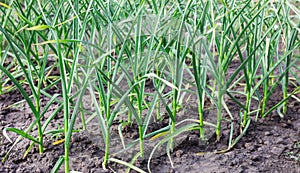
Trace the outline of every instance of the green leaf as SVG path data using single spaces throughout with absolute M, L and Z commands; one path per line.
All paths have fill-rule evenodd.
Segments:
M 60 156 L 53 168 L 52 167 L 51 173 L 56 173 L 60 170 L 59 169 L 63 163 L 64 161 L 64 157 L 62 156 Z
M 6 8 L 10 9 L 12 8 L 8 5 L 2 2 L 0 2 L 0 6 L 2 6 Z
M 49 28 L 53 28 L 51 26 L 45 25 L 36 25 L 38 26 L 29 27 L 31 28 L 26 28 L 26 30 L 35 31 L 44 30 Z
M 25 138 L 26 138 L 36 143 L 40 144 L 40 142 L 35 138 L 29 134 L 19 129 L 10 127 L 6 127 L 3 131 L 4 136 L 11 142 L 13 141 L 8 137 L 8 136 L 6 132 L 6 131 L 10 131 L 18 134 Z
M 39 46 L 47 44 L 58 43 L 68 43 L 80 42 L 82 41 L 73 39 L 69 39 L 61 40 L 63 39 L 59 39 L 57 40 L 50 40 L 39 43 L 33 44 L 35 46 Z
M 110 161 L 124 165 L 140 173 L 146 173 L 146 172 L 139 168 L 129 163 L 118 159 L 112 158 L 110 158 L 109 161 Z

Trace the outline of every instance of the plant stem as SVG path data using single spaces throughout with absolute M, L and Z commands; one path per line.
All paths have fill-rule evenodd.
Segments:
M 139 134 L 140 146 L 140 150 L 141 158 L 144 158 L 144 142 L 143 131 L 143 127 L 144 126 L 140 125 L 138 127 Z
M 127 120 L 128 124 L 131 124 L 132 122 L 132 112 L 130 111 L 128 111 L 128 116 Z M 131 94 L 129 97 L 130 102 L 133 103 L 133 97 Z
M 44 151 L 43 142 L 43 137 L 42 126 L 40 121 L 37 122 L 38 129 L 39 143 L 40 141 L 39 147 L 39 151 L 41 155 Z
M 176 128 L 175 129 L 177 114 L 177 108 L 178 102 L 177 104 L 178 91 L 175 89 L 173 89 L 174 95 L 172 106 L 172 110 L 173 108 L 172 113 L 173 114 L 172 117 L 171 127 L 170 131 L 171 129 L 171 134 L 175 132 Z M 170 143 L 170 148 L 172 152 L 174 148 L 174 138 L 171 138 Z
M 67 89 L 67 85 L 66 70 L 65 63 L 61 53 L 61 48 L 59 43 L 57 43 L 58 56 L 59 60 L 59 65 L 61 81 L 62 88 L 63 102 L 64 120 L 64 135 L 67 136 L 68 136 L 69 123 L 69 98 Z M 69 168 L 69 141 L 66 141 L 64 144 L 65 156 L 64 154 L 65 168 L 65 172 L 68 173 L 70 169 Z
M 105 136 L 105 153 L 103 165 L 106 166 L 108 164 L 109 154 L 110 142 L 109 127 L 107 129 L 107 134 Z
M 140 153 L 142 158 L 144 158 L 144 137 L 143 128 L 143 124 L 139 124 L 138 127 L 139 134 L 140 146 Z M 142 96 L 142 92 L 138 92 L 137 95 L 138 93 L 138 117 L 139 115 L 140 119 L 144 119 L 142 117 L 142 103 L 143 101 Z
M 244 128 L 246 126 L 248 119 L 249 105 L 250 105 L 251 97 L 251 90 L 247 90 L 249 89 L 245 90 L 247 91 L 246 106 L 245 104 L 246 111 L 245 109 L 243 119 L 242 127 Z
M 160 103 L 158 100 L 156 103 L 156 116 L 157 120 L 160 120 L 158 121 L 162 120 L 162 118 L 160 110 Z
M 199 124 L 200 138 L 201 140 L 205 140 L 205 133 L 204 126 L 203 117 L 203 113 L 202 102 L 200 101 L 199 100 L 198 105 L 199 120 L 200 121 Z
M 217 141 L 219 141 L 221 136 L 221 128 L 222 112 L 222 99 L 223 97 L 221 93 L 222 92 L 221 90 L 221 86 L 218 86 L 218 95 L 217 110 L 217 120 L 216 131 Z
M 269 89 L 268 85 L 269 87 L 268 82 L 269 79 L 268 79 L 264 82 L 263 89 L 263 97 L 264 95 L 262 102 L 261 111 L 261 115 L 263 116 L 265 112 L 266 107 L 268 98 L 267 99 L 268 95 L 267 97 L 268 93 L 268 87 Z M 245 122 L 244 120 L 244 124 L 245 126 Z
M 291 54 L 287 56 L 286 61 L 286 68 L 287 72 L 286 72 L 283 85 L 284 85 L 283 94 L 283 99 L 286 99 L 288 96 L 288 92 L 289 76 L 289 71 L 288 67 L 289 67 L 291 61 L 292 53 Z M 288 51 L 294 46 L 295 42 L 296 38 L 297 40 L 298 31 L 297 29 L 293 29 L 292 35 L 288 43 L 288 48 L 287 52 Z M 286 100 L 283 104 L 283 114 L 286 114 L 287 108 L 287 102 Z M 298 29 L 300 26 L 300 21 L 297 26 Z

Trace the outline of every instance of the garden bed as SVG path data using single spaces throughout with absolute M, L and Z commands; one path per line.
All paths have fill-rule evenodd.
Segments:
M 300 60 L 299 56 L 300 36 L 300 15 L 298 1 L 195 1 L 142 1 L 138 0 L 118 1 L 30 1 L 0 2 L 0 132 L 0 155 L 1 159 L 0 172 L 142 172 L 299 172 L 300 148 L 299 132 L 300 122 Z
M 223 134 L 220 142 L 216 142 L 215 134 L 206 143 L 200 142 L 198 131 L 188 133 L 175 149 L 171 156 L 174 165 L 173 169 L 166 154 L 153 158 L 151 162 L 152 172 L 205 172 L 209 173 L 214 172 L 218 173 L 225 172 L 300 172 L 299 158 L 300 150 L 299 130 L 300 124 L 300 107 L 299 102 L 291 100 L 289 104 L 288 112 L 286 117 L 282 119 L 275 113 L 265 119 L 260 119 L 256 122 L 252 117 L 251 125 L 247 132 L 233 149 L 227 152 L 219 154 L 214 152 L 227 148 L 228 143 L 229 127 L 222 127 Z M 46 148 L 45 153 L 39 154 L 37 146 L 23 159 L 23 156 L 30 143 L 30 140 L 21 140 L 13 150 L 5 162 L 1 163 L 0 172 L 50 172 L 58 159 L 64 152 L 63 144 L 53 145 L 54 139 L 47 137 L 45 142 Z M 120 165 L 115 163 L 110 163 L 107 168 L 109 170 L 103 170 L 102 165 L 104 153 L 103 149 L 104 145 L 99 143 L 101 136 L 91 136 L 90 132 L 82 131 L 84 132 L 74 133 L 72 138 L 70 155 L 71 165 L 71 170 L 82 172 L 125 172 L 126 167 Z M 30 109 L 25 105 L 7 108 L 6 107 L 21 99 L 18 91 L 13 94 L 6 94 L 1 96 L 0 106 L 1 110 L 1 122 L 0 130 L 7 126 L 14 127 L 27 127 L 32 120 Z M 12 144 L 1 134 L 0 143 L 1 150 L 0 157 L 3 158 Z M 190 100 L 191 105 L 187 106 L 185 113 L 191 115 L 196 113 L 195 106 L 195 100 Z M 136 165 L 147 172 L 147 159 L 136 161 Z M 58 124 L 63 124 L 62 116 L 58 116 L 50 126 L 54 128 Z M 129 155 L 119 155 L 119 159 L 130 161 Z M 237 107 L 232 104 L 229 108 L 234 111 Z M 128 136 L 132 136 L 133 130 L 128 130 Z M 277 102 L 275 97 L 271 102 Z M 155 127 L 155 122 L 150 125 Z M 9 133 L 11 137 L 14 133 Z M 60 171 L 63 172 L 63 167 Z

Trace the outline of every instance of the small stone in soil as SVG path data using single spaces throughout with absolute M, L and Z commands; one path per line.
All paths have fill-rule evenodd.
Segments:
M 264 134 L 265 136 L 269 136 L 273 134 L 269 131 L 266 131 Z
M 257 138 L 257 143 L 262 144 L 263 142 L 263 140 L 259 138 L 258 140 Z
M 281 155 L 283 151 L 285 148 L 284 146 L 280 145 L 280 147 L 275 146 L 271 149 L 271 153 L 275 154 L 276 155 Z
M 245 143 L 244 145 L 247 150 L 249 148 L 254 144 L 250 143 Z
M 256 161 L 260 161 L 262 159 L 261 156 L 257 155 L 251 155 L 250 158 L 251 160 Z
M 265 145 L 270 145 L 271 143 L 271 141 L 267 140 L 265 141 L 264 142 Z
M 238 164 L 239 163 L 239 159 L 234 159 L 230 162 L 230 166 L 234 166 Z
M 283 144 L 284 142 L 282 138 L 278 138 L 276 141 L 277 144 Z
M 181 150 L 177 150 L 176 153 L 176 157 L 180 158 L 183 153 L 183 151 Z

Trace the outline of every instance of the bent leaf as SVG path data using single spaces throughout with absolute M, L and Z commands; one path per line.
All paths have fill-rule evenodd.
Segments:
M 51 26 L 45 25 L 36 25 L 38 26 L 29 27 L 31 28 L 26 28 L 26 30 L 38 31 L 43 30 L 50 28 L 53 28 Z
M 0 6 L 2 6 L 6 8 L 10 9 L 12 8 L 8 5 L 2 2 L 0 2 Z
M 3 132 L 4 135 L 11 143 L 12 141 L 8 136 L 6 132 L 6 131 L 10 131 L 18 134 L 25 138 L 26 138 L 36 143 L 40 144 L 40 142 L 35 138 L 29 134 L 19 129 L 10 127 L 8 127 L 4 129 Z
M 162 132 L 156 135 L 151 138 L 150 139 L 150 140 L 154 140 L 162 136 L 164 136 L 170 133 L 170 131 L 165 131 L 167 132 Z
M 32 44 L 35 46 L 43 45 L 47 44 L 58 43 L 69 43 L 78 42 L 82 42 L 80 40 L 68 39 L 64 40 L 60 39 L 56 40 L 49 40 L 44 42 Z
M 178 90 L 178 88 L 170 82 L 158 76 L 154 73 L 148 73 L 150 74 L 145 74 L 144 77 L 154 78 L 158 78 L 156 79 L 160 80 L 168 86 L 174 89 Z
M 124 165 L 140 173 L 146 173 L 146 172 L 139 168 L 127 162 L 114 158 L 109 158 L 109 162 L 110 161 L 123 165 Z

